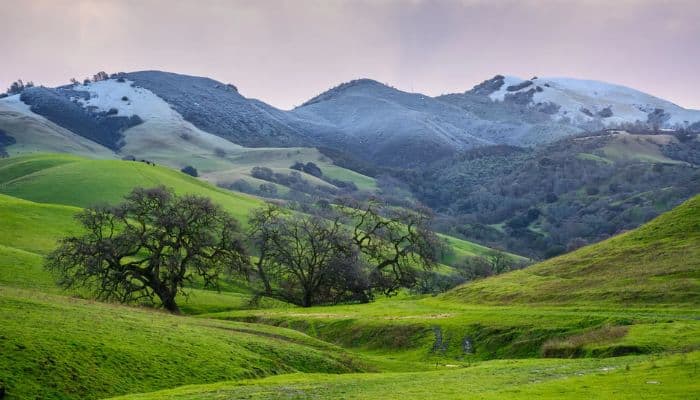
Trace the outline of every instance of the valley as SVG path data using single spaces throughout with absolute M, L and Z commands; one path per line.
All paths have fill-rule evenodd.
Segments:
M 236 86 L 207 78 L 157 71 L 112 74 L 98 73 L 93 80 L 56 87 L 31 86 L 0 99 L 0 334 L 0 398 L 119 399 L 526 398 L 691 398 L 700 391 L 700 129 L 700 113 L 620 85 L 563 78 L 519 78 L 497 75 L 464 92 L 432 97 L 400 90 L 367 78 L 343 83 L 287 111 L 241 95 Z M 189 244 L 234 243 L 244 262 L 240 272 L 225 268 L 213 275 L 194 274 L 220 261 L 185 263 L 196 256 L 214 261 L 220 250 L 190 253 Z M 77 262 L 87 273 L 110 264 L 121 286 L 93 277 L 73 286 L 54 266 L 76 267 L 61 257 L 84 248 L 96 249 Z M 205 217 L 219 211 L 231 219 L 219 238 L 210 231 L 220 218 L 202 224 L 193 205 L 201 205 Z M 162 199 L 181 201 L 193 207 L 161 216 Z M 172 283 L 172 308 L 154 290 Z M 162 271 L 177 263 L 181 281 Z M 149 265 L 147 278 L 133 273 L 137 265 Z M 124 247 L 118 263 L 109 258 Z
M 80 229 L 71 217 L 85 206 L 100 200 L 115 203 L 134 186 L 163 183 L 182 193 L 198 193 L 211 198 L 243 222 L 261 200 L 224 190 L 170 169 L 133 161 L 88 159 L 62 155 L 34 155 L 0 160 L 0 256 L 1 358 L 0 376 L 7 398 L 102 398 L 124 395 L 128 398 L 326 398 L 423 397 L 446 398 L 517 398 L 603 395 L 618 398 L 640 397 L 671 398 L 697 391 L 700 326 L 696 303 L 700 292 L 696 248 L 700 248 L 698 196 L 632 232 L 519 271 L 472 282 L 437 296 L 404 293 L 370 303 L 301 308 L 269 298 L 254 303 L 252 288 L 237 281 L 223 281 L 219 292 L 191 286 L 182 300 L 183 316 L 172 316 L 158 310 L 92 301 L 87 292 L 60 290 L 43 266 L 43 256 L 53 249 L 58 238 Z M 455 253 L 489 251 L 451 238 Z M 95 190 L 80 191 L 86 184 Z

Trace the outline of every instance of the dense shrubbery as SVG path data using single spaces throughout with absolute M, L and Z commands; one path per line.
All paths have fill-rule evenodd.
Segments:
M 198 172 L 197 169 L 190 165 L 189 165 L 182 168 L 181 171 L 182 172 L 186 174 L 191 176 L 196 177 L 198 176 Z
M 635 227 L 679 203 L 700 190 L 700 172 L 696 167 L 680 164 L 662 164 L 638 161 L 603 162 L 594 156 L 612 139 L 604 132 L 582 140 L 572 138 L 559 141 L 535 151 L 502 146 L 477 149 L 419 170 L 389 171 L 399 182 L 392 185 L 390 181 L 379 179 L 384 192 L 401 191 L 403 181 L 417 198 L 441 214 L 436 221 L 436 229 L 491 245 L 504 246 L 512 251 L 534 257 L 546 257 L 559 254 L 576 245 L 576 241 L 596 242 L 623 230 Z M 668 157 L 697 165 L 700 160 L 700 142 L 684 136 L 679 143 L 666 146 L 661 149 Z
M 8 134 L 0 128 L 0 157 L 7 157 L 8 155 L 5 148 L 16 143 L 16 139 Z

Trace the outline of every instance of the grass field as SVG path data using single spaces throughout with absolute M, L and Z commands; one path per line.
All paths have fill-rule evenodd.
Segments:
M 0 193 L 36 202 L 58 204 L 83 207 L 104 203 L 116 204 L 135 187 L 151 187 L 163 185 L 173 189 L 178 194 L 195 194 L 209 197 L 238 219 L 245 220 L 252 209 L 261 205 L 262 201 L 256 198 L 219 188 L 166 167 L 149 165 L 139 162 L 116 160 L 93 160 L 65 155 L 33 155 L 0 160 Z
M 213 320 L 176 317 L 164 313 L 74 299 L 0 286 L 0 378 L 10 398 L 96 398 L 132 392 L 147 391 L 186 384 L 265 376 L 272 374 L 295 372 L 346 372 L 362 370 L 363 366 L 344 350 L 293 331 L 259 325 L 219 322 Z
M 120 399 L 315 399 L 506 399 L 569 399 L 573 398 L 614 399 L 694 399 L 700 391 L 699 371 L 700 351 L 661 359 L 653 357 L 624 357 L 611 359 L 559 360 L 517 360 L 491 361 L 468 367 L 417 373 L 351 374 L 340 375 L 298 374 L 277 376 L 263 379 L 190 386 L 166 391 L 121 397 Z
M 71 156 L 37 155 L 0 160 L 0 201 L 0 387 L 8 398 L 99 398 L 122 395 L 136 399 L 192 399 L 287 398 L 291 399 L 536 398 L 697 398 L 700 391 L 700 298 L 699 294 L 700 196 L 638 229 L 523 270 L 474 282 L 441 296 L 411 296 L 405 293 L 366 304 L 300 308 L 269 299 L 254 307 L 250 303 L 251 293 L 244 283 L 224 282 L 221 293 L 192 287 L 189 298 L 179 300 L 186 316 L 173 316 L 151 308 L 115 305 L 81 299 L 85 293 L 61 291 L 41 265 L 58 238 L 79 230 L 72 217 L 83 206 L 97 202 L 116 202 L 134 186 L 164 184 L 179 192 L 209 196 L 242 220 L 259 199 L 222 190 L 167 168 L 133 162 L 110 160 L 95 161 Z M 489 251 L 484 247 L 447 237 L 455 260 Z
M 451 292 L 447 297 L 457 301 L 507 304 L 518 303 L 596 304 L 613 303 L 622 305 L 647 304 L 653 305 L 672 304 L 696 305 L 700 303 L 700 196 L 696 196 L 675 209 L 634 230 L 568 254 L 548 260 L 533 267 L 500 276 L 496 278 L 468 284 Z

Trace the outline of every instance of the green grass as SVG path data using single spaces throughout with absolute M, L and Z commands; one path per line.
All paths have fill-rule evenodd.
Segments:
M 606 164 L 613 164 L 613 161 L 610 160 L 593 154 L 587 153 L 577 153 L 576 157 L 582 160 L 587 160 L 601 163 Z
M 34 155 L 0 160 L 0 193 L 41 203 L 49 203 L 85 207 L 102 203 L 116 204 L 135 187 L 149 187 L 164 185 L 173 189 L 178 194 L 195 194 L 209 197 L 237 218 L 245 220 L 252 209 L 262 204 L 260 199 L 218 188 L 207 183 L 166 167 L 154 166 L 139 162 L 115 160 L 93 160 L 61 155 Z M 17 173 L 18 169 L 28 173 Z
M 40 398 L 94 398 L 139 393 L 125 398 L 348 398 L 439 398 L 690 398 L 699 391 L 700 327 L 698 276 L 700 253 L 700 196 L 632 232 L 516 272 L 478 281 L 441 296 L 410 296 L 406 294 L 365 304 L 301 308 L 270 300 L 252 306 L 250 292 L 244 283 L 224 282 L 220 293 L 197 286 L 189 289 L 189 297 L 178 299 L 184 312 L 195 316 L 173 316 L 152 309 L 113 305 L 74 298 L 82 293 L 60 291 L 42 266 L 43 256 L 55 246 L 56 239 L 79 230 L 72 216 L 84 205 L 100 201 L 116 202 L 134 186 L 164 183 L 179 192 L 208 195 L 242 220 L 259 200 L 224 191 L 175 171 L 134 162 L 87 160 L 70 156 L 38 155 L 0 161 L 0 193 L 0 217 L 0 384 L 9 399 Z M 488 248 L 448 237 L 453 259 L 486 254 Z
M 501 358 L 525 358 L 545 356 L 607 356 L 623 354 L 644 354 L 667 351 L 685 351 L 700 348 L 700 316 L 696 309 L 635 309 L 623 310 L 617 307 L 558 307 L 498 306 L 462 304 L 437 297 L 409 298 L 381 299 L 366 305 L 350 305 L 293 309 L 241 310 L 205 315 L 210 318 L 260 323 L 293 328 L 327 341 L 369 354 L 407 363 L 430 364 L 443 359 L 457 364 Z M 590 334 L 604 327 L 625 327 L 625 335 Z M 575 348 L 566 343 L 584 334 L 587 340 L 578 340 Z M 665 337 L 664 331 L 674 333 Z M 469 350 L 464 347 L 468 340 Z
M 179 317 L 152 311 L 73 299 L 0 286 L 0 378 L 10 399 L 65 397 L 70 398 L 95 398 L 127 393 L 148 391 L 188 384 L 264 376 L 272 374 L 295 372 L 347 372 L 360 370 L 365 367 L 344 350 L 293 331 L 264 326 Z
M 605 158 L 617 162 L 630 162 L 628 161 L 655 163 L 676 164 L 683 164 L 682 161 L 672 159 L 663 154 L 662 150 L 662 146 L 668 143 L 665 139 L 665 135 L 641 135 L 617 134 L 602 150 Z
M 322 167 L 323 175 L 334 179 L 353 182 L 360 190 L 373 191 L 377 189 L 377 185 L 375 179 L 347 169 L 333 165 L 327 165 Z
M 519 360 L 495 361 L 464 368 L 416 373 L 352 374 L 340 375 L 302 374 L 284 375 L 256 380 L 247 380 L 185 387 L 167 391 L 128 396 L 120 399 L 241 399 L 245 398 L 264 399 L 408 399 L 551 399 L 574 398 L 617 399 L 666 399 L 689 398 L 700 392 L 700 352 L 657 359 L 649 357 L 628 357 L 615 359 L 563 360 Z
M 696 306 L 700 303 L 700 196 L 696 196 L 675 209 L 634 230 L 522 270 L 467 284 L 454 290 L 446 295 L 448 299 L 470 303 L 516 304 L 521 303 L 578 304 L 658 305 L 665 304 Z
M 447 243 L 451 250 L 448 254 L 445 255 L 441 261 L 443 264 L 453 265 L 469 257 L 486 256 L 493 251 L 492 249 L 475 243 L 442 234 L 438 234 L 438 237 Z M 514 261 L 525 261 L 528 260 L 524 257 L 510 253 L 505 253 Z

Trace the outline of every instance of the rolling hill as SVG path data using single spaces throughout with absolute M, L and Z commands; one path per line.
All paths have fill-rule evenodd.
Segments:
M 58 204 L 84 207 L 101 203 L 117 203 L 136 186 L 151 187 L 161 185 L 173 188 L 179 194 L 189 193 L 207 196 L 238 218 L 244 219 L 251 210 L 262 203 L 260 199 L 215 187 L 207 183 L 166 167 L 152 165 L 137 161 L 111 160 L 94 160 L 68 155 L 39 155 L 15 157 L 0 160 L 0 193 L 36 202 Z
M 185 312 L 201 314 L 196 318 L 170 316 L 157 311 L 98 303 L 69 297 L 81 294 L 59 292 L 41 267 L 42 255 L 53 247 L 54 239 L 76 229 L 71 217 L 79 208 L 0 196 L 0 384 L 7 398 L 46 397 L 90 398 L 137 393 L 133 398 L 191 398 L 256 396 L 260 398 L 342 396 L 353 399 L 381 396 L 455 398 L 478 395 L 487 398 L 542 396 L 590 395 L 592 385 L 613 397 L 629 397 L 652 391 L 661 398 L 692 391 L 697 380 L 691 366 L 696 363 L 700 325 L 695 317 L 698 265 L 674 262 L 686 258 L 697 259 L 698 197 L 641 229 L 601 244 L 608 247 L 571 258 L 561 257 L 531 268 L 536 272 L 553 262 L 550 283 L 560 281 L 558 297 L 539 304 L 509 300 L 509 306 L 483 304 L 494 299 L 473 299 L 460 289 L 445 296 L 418 298 L 405 295 L 364 305 L 345 305 L 301 309 L 279 304 L 253 310 L 242 301 L 244 289 L 225 286 L 221 293 L 193 290 Z M 200 193 L 218 197 L 228 210 L 245 210 L 253 199 L 229 193 L 175 171 L 138 162 L 106 160 L 98 161 L 71 156 L 41 155 L 2 160 L 0 176 L 14 194 L 41 200 L 55 195 L 55 203 L 82 204 L 70 193 L 81 186 L 69 171 L 79 172 L 85 182 L 97 184 L 107 200 L 127 189 L 116 182 L 123 179 L 136 184 L 164 179 L 181 193 Z M 571 289 L 567 270 L 584 271 L 576 263 L 600 260 L 606 263 L 616 257 L 635 261 L 662 279 L 647 278 L 640 302 L 619 301 L 608 293 L 629 293 L 628 286 L 640 271 L 631 267 L 598 281 L 583 273 L 575 283 L 584 288 L 586 275 L 609 294 L 596 301 Z M 509 276 L 529 272 L 525 270 L 473 283 L 500 292 Z M 647 388 L 647 381 L 673 382 L 673 391 L 665 386 Z M 479 247 L 452 242 L 464 252 L 479 251 Z M 369 371 L 383 373 L 340 375 L 336 373 Z M 591 358 L 548 360 L 540 357 L 573 357 Z M 618 247 L 614 240 L 622 240 L 620 255 L 610 251 Z M 650 256 L 640 256 L 647 245 L 654 251 Z M 65 189 L 63 194 L 49 190 L 58 185 Z M 568 292 L 575 294 L 569 302 L 565 299 Z M 26 183 L 33 190 L 20 190 Z
M 700 196 L 696 196 L 675 209 L 662 215 L 639 228 L 522 270 L 467 284 L 452 291 L 445 297 L 449 299 L 472 303 L 518 304 L 527 303 L 562 304 L 576 304 L 661 305 L 668 304 L 694 306 L 700 305 Z
M 248 324 L 218 323 L 206 319 L 184 318 L 157 312 L 50 295 L 4 286 L 0 287 L 0 379 L 6 398 L 75 398 L 86 399 L 179 386 L 183 384 L 246 378 L 293 372 L 349 372 L 363 369 L 362 363 L 340 349 L 294 331 Z
M 339 86 L 288 112 L 242 96 L 234 86 L 202 78 L 150 71 L 118 75 L 106 80 L 51 89 L 38 87 L 0 100 L 0 138 L 9 158 L 0 159 L 0 398 L 207 398 L 624 398 L 685 398 L 699 391 L 700 335 L 700 215 L 698 139 L 690 112 L 623 87 L 553 78 L 523 80 L 508 77 L 494 78 L 465 93 L 434 98 L 401 91 L 368 79 Z M 577 239 L 604 240 L 524 269 L 475 281 L 436 297 L 405 292 L 369 303 L 300 308 L 268 298 L 256 303 L 248 282 L 225 279 L 220 291 L 206 290 L 196 281 L 181 302 L 184 315 L 176 316 L 136 304 L 118 305 L 87 300 L 85 291 L 60 291 L 42 263 L 59 238 L 81 230 L 72 216 L 88 205 L 117 202 L 134 187 L 166 185 L 179 194 L 206 195 L 245 224 L 249 211 L 263 203 L 261 198 L 222 189 L 242 180 L 252 187 L 271 183 L 252 171 L 261 165 L 274 174 L 296 173 L 317 187 L 333 187 L 344 179 L 369 192 L 390 190 L 388 182 L 399 176 L 398 198 L 411 191 L 443 214 L 438 221 L 446 231 L 503 245 L 519 234 L 532 240 L 528 244 L 565 245 L 571 231 Z M 326 154 L 311 146 L 333 147 L 373 165 L 375 161 L 398 168 L 376 168 L 381 173 L 394 174 L 376 179 L 339 167 Z M 442 235 L 450 249 L 441 260 L 450 265 L 490 253 L 489 247 Z M 631 132 L 614 129 L 578 135 L 582 131 L 638 119 L 644 124 L 683 125 L 684 131 Z M 289 169 L 295 162 L 314 162 L 323 176 Z M 617 234 L 620 228 L 632 228 L 692 196 L 696 196 L 637 229 Z M 176 171 L 187 164 L 196 167 L 204 181 Z M 538 144 L 534 149 L 504 145 L 470 148 L 493 143 Z M 296 189 L 276 183 L 280 194 Z

